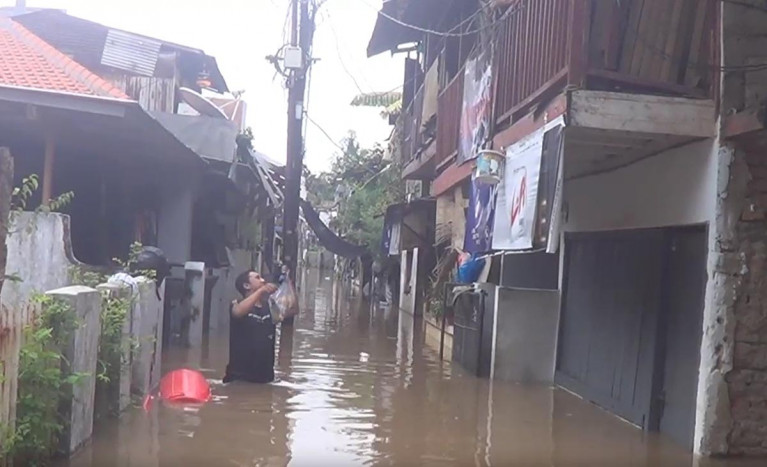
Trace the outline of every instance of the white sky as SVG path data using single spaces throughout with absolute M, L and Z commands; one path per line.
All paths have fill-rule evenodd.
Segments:
M 253 128 L 256 148 L 276 161 L 285 161 L 286 115 L 286 94 L 281 77 L 275 78 L 275 70 L 263 57 L 275 53 L 288 38 L 286 21 L 290 0 L 27 0 L 27 6 L 65 9 L 70 14 L 110 26 L 202 49 L 216 57 L 220 68 L 231 90 L 246 90 L 244 97 L 248 104 L 248 124 Z M 337 143 L 351 130 L 356 131 L 363 146 L 382 142 L 389 136 L 390 128 L 385 120 L 380 117 L 380 109 L 351 107 L 349 103 L 359 91 L 352 78 L 356 80 L 363 92 L 390 91 L 402 83 L 403 58 L 382 54 L 369 60 L 366 56 L 366 47 L 382 0 L 327 0 L 320 12 L 314 46 L 314 56 L 321 60 L 314 66 L 307 112 Z M 337 147 L 312 124 L 308 122 L 305 164 L 314 172 L 328 170 Z M 0 6 L 12 6 L 16 0 L 0 0 Z

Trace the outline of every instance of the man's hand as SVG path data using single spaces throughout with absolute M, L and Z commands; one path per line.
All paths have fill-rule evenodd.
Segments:
M 278 286 L 274 284 L 270 283 L 267 283 L 259 290 L 268 295 L 270 295 L 274 293 L 278 290 Z

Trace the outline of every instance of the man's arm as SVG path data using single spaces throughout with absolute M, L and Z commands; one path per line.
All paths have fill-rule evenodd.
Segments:
M 277 287 L 273 284 L 265 284 L 255 292 L 242 300 L 243 301 L 233 303 L 232 314 L 236 317 L 244 317 L 249 313 L 252 308 L 263 303 L 267 297 L 276 291 Z

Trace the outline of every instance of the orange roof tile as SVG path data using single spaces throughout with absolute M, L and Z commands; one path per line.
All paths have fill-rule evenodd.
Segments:
M 124 99 L 130 99 L 125 93 L 102 78 L 94 74 L 32 33 L 21 25 L 8 18 L 0 17 L 0 85 L 4 85 L 40 89 L 61 92 Z

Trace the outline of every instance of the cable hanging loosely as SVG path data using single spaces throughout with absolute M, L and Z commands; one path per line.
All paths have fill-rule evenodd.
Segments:
M 469 36 L 495 27 L 510 16 L 523 10 L 525 6 L 520 3 L 509 8 L 496 20 L 488 24 L 469 31 L 453 32 L 453 30 L 443 31 L 439 31 L 407 23 L 395 17 L 383 12 L 382 10 L 378 11 L 379 15 L 401 26 L 420 32 L 432 35 L 444 37 L 460 37 Z M 362 0 L 363 3 L 376 10 L 378 9 L 365 0 Z M 486 7 L 483 7 L 480 11 Z

